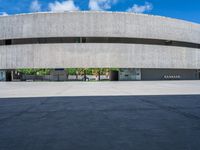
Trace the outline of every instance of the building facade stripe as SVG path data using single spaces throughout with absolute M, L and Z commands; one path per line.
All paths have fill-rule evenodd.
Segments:
M 106 43 L 125 44 L 141 44 L 154 45 L 173 46 L 183 47 L 196 48 L 200 49 L 200 44 L 188 42 L 175 41 L 158 39 L 152 39 L 130 38 L 112 37 L 45 37 L 41 38 L 28 38 L 14 39 L 10 39 L 0 40 L 0 46 L 11 45 L 15 45 L 34 44 L 46 44 L 65 43 Z

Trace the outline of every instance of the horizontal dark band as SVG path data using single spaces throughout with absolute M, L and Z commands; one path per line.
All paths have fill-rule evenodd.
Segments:
M 132 44 L 141 44 L 154 45 L 173 46 L 183 47 L 196 48 L 200 49 L 200 44 L 192 43 L 188 42 L 184 42 L 167 40 L 153 39 L 135 38 L 130 38 L 112 37 L 46 37 L 42 38 L 28 38 L 14 39 L 10 39 L 0 40 L 0 46 L 7 45 L 14 45 L 33 44 L 45 44 L 64 43 L 105 43 Z

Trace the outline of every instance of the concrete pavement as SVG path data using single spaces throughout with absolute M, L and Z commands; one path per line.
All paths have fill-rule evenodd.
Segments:
M 132 95 L 183 95 L 200 94 L 200 81 L 146 81 L 124 82 L 9 82 L 0 82 L 0 88 L 1 86 L 0 94 L 0 98 L 19 97 L 40 97 L 63 96 L 101 96 Z

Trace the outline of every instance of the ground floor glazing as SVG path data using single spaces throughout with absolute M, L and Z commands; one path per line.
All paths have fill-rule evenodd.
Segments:
M 0 81 L 99 81 L 104 80 L 104 81 L 108 80 L 113 81 L 129 81 L 150 80 L 199 80 L 200 78 L 200 70 L 196 69 L 156 69 L 150 68 L 152 69 L 142 68 L 117 68 L 113 69 L 103 68 L 95 68 L 91 69 L 79 68 L 61 69 L 63 68 L 59 69 L 29 69 L 7 70 L 0 70 Z

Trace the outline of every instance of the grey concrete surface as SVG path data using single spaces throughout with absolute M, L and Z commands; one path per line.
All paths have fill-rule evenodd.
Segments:
M 155 68 L 200 69 L 200 50 L 197 48 L 192 48 L 169 46 L 133 44 L 89 43 L 85 44 L 76 43 L 72 44 L 47 44 L 13 45 L 0 46 L 0 69 L 33 68 L 83 68 L 81 67 L 94 68 L 102 67 L 111 68 Z M 129 13 L 92 12 L 68 12 L 64 13 L 42 13 L 19 15 L 0 17 L 0 39 L 52 37 L 117 37 L 138 38 L 142 38 L 180 41 L 185 42 L 200 43 L 200 25 L 184 21 L 162 17 L 139 14 Z
M 24 38 L 41 37 L 78 37 L 82 36 L 91 37 L 134 37 L 139 38 L 162 39 L 180 41 L 191 42 L 196 43 L 200 43 L 200 25 L 198 24 L 180 20 L 163 17 L 149 15 L 130 13 L 103 12 L 90 12 L 75 12 L 53 13 L 44 13 L 26 14 L 0 17 L 0 39 Z
M 144 81 L 120 82 L 122 81 L 116 82 L 60 82 L 0 82 L 0 98 L 19 97 L 40 97 L 63 96 L 107 96 L 130 95 L 187 95 L 200 94 L 200 80 L 195 80 L 191 81 Z
M 137 44 L 113 44 L 109 43 L 105 44 L 86 43 L 82 44 L 81 43 L 77 44 L 76 43 L 72 44 L 42 44 L 26 45 L 22 45 L 0 46 L 0 69 L 32 68 L 84 68 L 169 68 L 173 69 L 177 68 L 181 69 L 200 69 L 200 49 L 180 47 L 170 46 L 147 45 Z
M 171 96 L 108 96 L 72 97 L 65 97 L 21 98 L 4 98 L 0 99 L 0 150 L 196 150 L 200 149 L 200 95 Z

